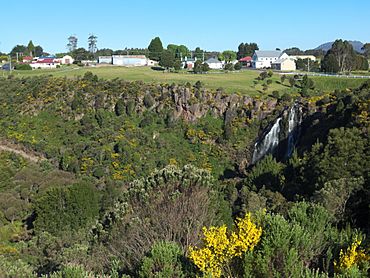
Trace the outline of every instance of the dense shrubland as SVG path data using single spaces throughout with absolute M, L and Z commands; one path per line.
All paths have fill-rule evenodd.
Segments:
M 193 277 L 211 274 L 215 277 L 367 277 L 369 270 L 369 160 L 369 113 L 370 81 L 366 82 L 359 88 L 323 95 L 313 92 L 307 80 L 303 82 L 300 102 L 304 107 L 301 135 L 291 158 L 278 160 L 269 154 L 254 165 L 249 164 L 255 140 L 265 128 L 291 104 L 289 98 L 260 100 L 204 90 L 201 86 L 154 85 L 118 80 L 105 81 L 87 73 L 83 78 L 73 80 L 49 77 L 0 79 L 0 144 L 22 149 L 48 158 L 37 164 L 11 152 L 0 152 L 0 274 L 6 277 L 142 277 Z

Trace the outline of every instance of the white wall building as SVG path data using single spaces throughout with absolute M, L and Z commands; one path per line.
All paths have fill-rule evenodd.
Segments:
M 112 56 L 99 56 L 98 59 L 98 63 L 101 64 L 112 64 Z
M 61 58 L 55 59 L 55 61 L 60 63 L 61 64 L 71 64 L 75 61 L 74 60 L 70 55 L 66 55 Z
M 205 63 L 207 63 L 211 69 L 222 69 L 223 67 L 223 63 L 217 59 L 213 57 L 205 61 Z
M 148 64 L 148 60 L 145 55 L 113 55 L 112 57 L 112 61 L 113 65 L 124 66 L 130 67 L 135 66 L 145 66 Z
M 271 64 L 277 60 L 282 54 L 282 52 L 280 51 L 262 51 L 256 50 L 253 55 L 252 58 L 252 67 L 256 69 L 269 68 L 271 68 Z M 287 56 L 289 56 L 288 55 L 284 53 Z M 286 57 L 282 57 L 282 58 L 286 58 Z

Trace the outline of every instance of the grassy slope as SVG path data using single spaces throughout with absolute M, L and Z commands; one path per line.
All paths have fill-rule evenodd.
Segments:
M 55 76 L 60 76 L 73 77 L 83 75 L 85 72 L 90 71 L 102 78 L 121 78 L 127 80 L 141 80 L 145 82 L 172 83 L 183 84 L 187 82 L 194 83 L 199 80 L 203 82 L 206 87 L 214 89 L 222 87 L 229 93 L 237 92 L 254 96 L 266 94 L 271 94 L 275 89 L 281 93 L 292 92 L 291 88 L 285 85 L 279 84 L 280 75 L 274 74 L 272 83 L 266 92 L 262 92 L 262 82 L 255 86 L 253 82 L 260 72 L 251 70 L 238 72 L 222 73 L 194 74 L 184 73 L 167 73 L 153 70 L 147 67 L 128 68 L 122 67 L 100 67 L 78 68 L 72 66 L 59 69 L 49 70 L 19 71 L 14 71 L 15 76 L 31 76 L 43 74 L 51 74 Z M 335 77 L 313 77 L 317 89 L 323 91 L 327 92 L 339 89 L 351 88 L 356 87 L 364 81 L 364 79 L 336 78 Z M 285 81 L 286 85 L 289 82 Z

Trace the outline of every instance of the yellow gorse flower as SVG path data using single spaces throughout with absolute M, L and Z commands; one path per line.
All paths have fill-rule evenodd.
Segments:
M 336 272 L 343 272 L 352 267 L 353 266 L 357 265 L 362 262 L 366 261 L 370 261 L 370 257 L 362 250 L 358 248 L 361 244 L 361 240 L 356 239 L 344 252 L 343 248 L 340 252 L 339 259 L 339 261 L 334 261 L 334 267 Z
M 252 221 L 250 212 L 243 218 L 238 218 L 236 221 L 236 230 L 228 234 L 227 228 L 225 225 L 218 227 L 203 228 L 204 239 L 203 237 L 204 247 L 199 249 L 190 247 L 189 250 L 189 257 L 200 270 L 206 275 L 216 278 L 221 277 L 223 270 L 233 258 L 242 256 L 246 251 L 251 250 L 256 246 L 260 239 L 262 233 L 262 229 L 257 227 Z

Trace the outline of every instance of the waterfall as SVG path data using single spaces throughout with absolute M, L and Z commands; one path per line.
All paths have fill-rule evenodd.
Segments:
M 286 158 L 289 158 L 292 154 L 297 141 L 299 136 L 299 129 L 302 119 L 301 120 L 301 115 L 299 107 L 299 105 L 295 103 L 290 109 L 289 111 L 288 118 L 288 134 L 287 147 Z
M 262 140 L 256 143 L 255 146 L 252 159 L 252 164 L 254 164 L 266 155 L 274 152 L 279 143 L 280 126 L 280 122 L 283 118 L 279 117 L 269 131 Z
M 301 107 L 298 103 L 294 103 L 290 108 L 285 110 L 279 118 L 277 118 L 273 125 L 267 133 L 265 133 L 264 137 L 260 138 L 254 146 L 254 150 L 251 164 L 254 164 L 268 154 L 272 154 L 278 159 L 287 159 L 291 156 L 299 138 L 300 134 L 300 128 L 302 120 L 302 112 Z M 279 149 L 277 150 L 278 145 Z

